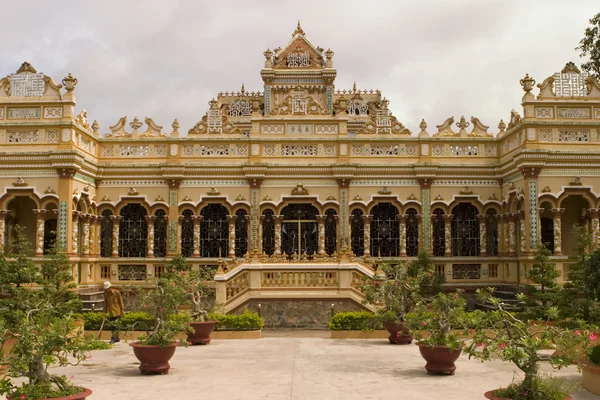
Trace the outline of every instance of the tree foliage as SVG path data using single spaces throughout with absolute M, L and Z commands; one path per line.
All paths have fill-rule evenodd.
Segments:
M 590 26 L 586 28 L 584 35 L 576 49 L 580 51 L 580 58 L 587 58 L 587 61 L 581 64 L 581 69 L 588 72 L 597 79 L 600 79 L 600 13 L 599 13 L 589 20 Z

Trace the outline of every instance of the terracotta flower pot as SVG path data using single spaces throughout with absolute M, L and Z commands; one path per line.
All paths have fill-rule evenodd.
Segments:
M 496 390 L 489 391 L 485 393 L 484 394 L 485 398 L 491 400 L 512 400 L 495 396 L 494 393 L 501 389 L 494 389 Z M 563 400 L 571 400 L 573 399 L 569 396 L 568 396 Z
M 597 395 L 600 395 L 600 365 L 596 365 L 586 360 L 586 361 L 581 364 L 582 368 L 583 387 L 590 392 Z
M 425 368 L 429 375 L 444 374 L 454 375 L 456 369 L 455 362 L 459 357 L 462 351 L 462 347 L 456 350 L 452 350 L 446 346 L 436 346 L 432 347 L 428 345 L 420 343 L 417 343 L 421 354 L 427 363 L 426 363 Z
M 412 342 L 413 338 L 409 333 L 408 329 L 401 323 L 389 322 L 384 322 L 383 325 L 386 330 L 391 334 L 388 339 L 391 344 L 401 344 L 399 345 L 409 344 Z
M 80 400 L 85 399 L 92 394 L 92 390 L 91 390 L 87 388 L 81 387 L 84 391 L 70 396 L 53 398 L 51 399 L 39 399 L 42 400 Z M 16 400 L 20 399 L 20 396 L 15 397 L 11 396 L 7 396 L 7 400 Z
M 190 325 L 195 331 L 192 333 L 188 333 L 187 338 L 188 342 L 193 345 L 198 344 L 209 344 L 211 340 L 210 335 L 215 328 L 218 321 L 214 321 L 198 322 L 191 322 Z
M 139 368 L 142 375 L 153 374 L 168 374 L 170 367 L 169 360 L 171 359 L 175 352 L 177 344 L 173 343 L 167 346 L 145 345 L 137 343 L 129 343 L 132 348 L 133 346 L 134 354 L 141 363 Z

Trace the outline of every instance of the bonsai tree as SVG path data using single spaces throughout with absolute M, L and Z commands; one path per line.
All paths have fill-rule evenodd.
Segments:
M 41 266 L 42 286 L 45 296 L 53 299 L 54 303 L 54 311 L 57 316 L 71 315 L 75 313 L 81 313 L 83 305 L 78 295 L 75 291 L 76 286 L 71 272 L 72 268 L 67 255 L 63 252 L 58 251 L 55 245 L 50 247 L 45 261 Z
M 456 331 L 466 327 L 467 321 L 467 315 L 465 310 L 466 302 L 462 295 L 465 290 L 458 290 L 453 293 L 439 293 L 432 298 L 422 298 L 416 306 L 415 311 L 406 315 L 406 324 L 410 329 L 413 336 L 418 339 L 420 344 L 424 344 L 431 347 L 438 346 L 446 346 L 453 350 L 458 349 L 462 347 L 461 335 Z
M 598 304 L 600 300 L 600 273 L 598 272 L 600 267 L 600 252 L 597 248 L 593 253 L 590 253 L 591 243 L 591 239 L 586 227 L 577 225 L 573 230 L 573 234 L 576 239 L 577 247 L 576 246 L 577 254 L 571 258 L 575 261 L 570 267 L 568 273 L 568 277 L 569 281 L 564 284 L 562 290 L 562 295 L 559 301 L 560 310 L 563 317 L 575 319 L 581 319 L 590 323 L 600 323 L 600 308 Z
M 69 291 L 69 284 L 73 279 L 68 270 L 49 268 L 42 274 L 29 257 L 30 247 L 21 229 L 17 225 L 9 256 L 0 255 L 0 284 L 5 295 L 0 302 L 0 318 L 3 322 L 3 333 L 0 337 L 2 348 L 12 347 L 11 351 L 2 354 L 0 364 L 8 365 L 10 377 L 0 381 L 0 394 L 33 399 L 67 396 L 85 392 L 84 388 L 74 386 L 67 381 L 66 377 L 50 374 L 47 369 L 51 366 L 77 365 L 88 357 L 84 352 L 88 344 L 80 333 L 73 338 L 74 321 L 68 314 L 71 306 L 76 307 L 75 294 Z M 66 256 L 57 250 L 54 254 L 56 259 L 64 260 Z M 20 386 L 11 378 L 27 378 Z
M 524 374 L 523 381 L 511 385 L 505 389 L 494 391 L 494 396 L 515 400 L 527 399 L 532 400 L 565 399 L 571 387 L 567 383 L 556 379 L 544 377 L 540 374 L 539 364 L 541 360 L 538 352 L 543 349 L 552 348 L 558 348 L 562 350 L 550 356 L 550 364 L 557 369 L 565 367 L 575 361 L 577 352 L 572 350 L 579 346 L 584 346 L 596 335 L 584 330 L 573 330 L 552 326 L 530 326 L 526 321 L 519 319 L 505 309 L 501 300 L 493 296 L 493 289 L 477 290 L 478 297 L 483 301 L 487 301 L 495 309 L 484 314 L 484 318 L 480 319 L 475 327 L 475 334 L 472 341 L 465 349 L 469 356 L 483 361 L 495 358 L 511 362 Z M 558 317 L 558 311 L 556 307 L 551 307 L 547 310 L 549 319 Z
M 554 306 L 558 303 L 561 296 L 561 288 L 555 281 L 560 275 L 556 269 L 555 264 L 550 262 L 551 251 L 542 243 L 534 252 L 535 262 L 528 271 L 528 276 L 530 280 L 538 286 L 528 284 L 525 288 L 525 297 L 523 298 L 526 309 L 525 317 L 532 319 L 540 319 L 549 317 L 551 315 L 547 311 L 549 307 Z
M 403 322 L 407 312 L 411 311 L 420 296 L 429 295 L 440 292 L 444 281 L 444 277 L 436 273 L 430 256 L 424 252 L 419 254 L 418 259 L 410 262 L 402 261 L 397 264 L 382 264 L 381 269 L 382 274 L 376 274 L 373 278 L 365 277 L 363 281 L 362 290 L 365 297 L 364 304 L 385 305 L 379 314 L 385 322 Z
M 153 329 L 140 338 L 139 344 L 159 346 L 167 346 L 175 343 L 175 336 L 180 333 L 188 331 L 188 319 L 176 316 L 179 305 L 185 302 L 187 295 L 184 287 L 177 283 L 181 281 L 177 278 L 176 265 L 173 263 L 167 266 L 165 274 L 158 278 L 152 286 L 141 294 L 140 298 L 140 302 L 144 311 L 151 315 L 155 323 Z
M 192 320 L 203 322 L 208 320 L 208 316 L 213 307 L 209 301 L 209 295 L 214 291 L 206 284 L 214 279 L 214 274 L 212 270 L 208 269 L 200 268 L 196 270 L 187 265 L 184 257 L 180 253 L 172 258 L 171 269 L 168 273 L 174 275 L 171 277 L 175 280 L 184 288 L 187 295 L 187 299 L 192 308 L 191 315 Z

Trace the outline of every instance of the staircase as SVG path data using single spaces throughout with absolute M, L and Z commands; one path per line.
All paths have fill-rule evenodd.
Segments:
M 104 307 L 104 292 L 99 290 L 98 288 L 85 288 L 87 289 L 82 289 L 79 293 L 80 300 L 82 301 L 83 305 L 82 311 L 85 312 L 98 311 L 102 311 Z
M 516 297 L 516 295 L 522 292 L 522 288 L 516 286 L 506 285 L 499 285 L 494 292 L 494 296 L 500 299 L 504 306 L 507 311 L 523 311 L 524 308 L 522 304 L 520 304 Z M 486 310 L 490 310 L 494 308 L 489 302 L 485 302 L 475 301 L 475 309 Z

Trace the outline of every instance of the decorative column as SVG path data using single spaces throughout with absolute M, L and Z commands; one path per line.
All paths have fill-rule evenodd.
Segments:
M 591 223 L 591 243 L 593 248 L 598 247 L 600 225 L 599 222 L 600 209 L 596 209 L 592 208 L 593 209 L 588 209 L 587 213 L 590 219 Z
M 480 256 L 487 256 L 487 241 L 486 220 L 486 215 L 484 214 L 479 214 L 478 217 L 480 233 Z
M 399 214 L 396 217 L 399 222 L 399 256 L 404 257 L 406 257 L 406 223 L 405 223 L 407 215 Z
M 193 253 L 193 257 L 200 257 L 201 252 L 200 251 L 200 224 L 203 219 L 203 216 L 194 216 L 193 219 L 194 236 L 193 241 L 194 239 L 193 248 L 194 248 Z
M 180 228 L 179 218 L 180 214 L 178 206 L 179 202 L 178 201 L 179 189 L 182 179 L 168 179 L 167 182 L 169 186 L 169 204 L 168 217 L 167 234 L 168 239 L 167 244 L 167 256 L 172 256 L 181 251 Z M 170 144 L 171 148 L 169 155 L 177 156 L 177 152 L 171 153 L 173 150 L 173 146 L 178 147 L 174 144 Z
M 524 210 L 520 210 L 518 213 L 519 227 L 520 253 L 521 254 L 525 253 L 527 249 L 526 244 L 525 218 L 526 218 Z M 537 237 L 537 232 L 536 235 Z
M 177 227 L 175 235 L 175 240 L 176 246 L 178 253 L 182 253 L 182 249 L 181 244 L 183 234 L 182 233 L 182 222 L 184 218 L 184 216 L 183 215 L 179 215 L 176 222 Z
M 237 215 L 229 215 L 227 216 L 228 222 L 228 253 L 229 257 L 233 259 L 236 257 L 235 254 L 235 242 L 236 238 L 235 225 L 237 219 Z
M 281 235 L 282 227 L 281 222 L 282 224 L 283 216 L 281 215 L 274 215 L 275 229 L 275 255 L 281 255 Z
M 362 217 L 364 222 L 364 256 L 366 257 L 370 257 L 371 255 L 370 248 L 371 244 L 370 233 L 371 227 L 370 225 L 372 217 L 371 215 L 364 215 L 360 217 Z
M 89 237 L 88 244 L 89 254 L 93 256 L 97 256 L 96 247 L 97 240 L 98 224 L 98 216 L 91 214 L 89 216 L 90 223 L 89 224 Z
M 247 179 L 250 186 L 250 211 L 249 218 L 250 216 L 249 233 L 249 253 L 262 253 L 262 231 L 260 221 L 261 221 L 260 204 L 260 187 L 263 179 Z
M 553 217 L 554 239 L 554 255 L 562 255 L 562 223 L 561 219 L 562 217 L 562 213 L 566 210 L 563 208 L 552 208 Z
M 119 215 L 111 215 L 110 217 L 113 222 L 112 237 L 113 235 L 112 246 L 112 257 L 118 257 L 119 253 L 119 231 L 120 221 L 122 217 Z
M 452 254 L 452 230 L 451 232 L 452 224 L 452 220 L 454 219 L 454 215 L 452 214 L 444 214 L 443 216 L 444 220 L 445 240 L 445 256 L 451 256 Z
M 154 215 L 147 215 L 145 217 L 147 224 L 147 252 L 146 256 L 149 258 L 153 258 L 154 256 L 154 226 L 156 218 L 156 216 Z
M 509 230 L 508 235 L 509 239 L 508 246 L 508 253 L 512 255 L 516 254 L 516 225 L 515 220 L 517 216 L 517 214 L 511 213 L 513 214 L 508 214 L 508 224 Z
M 338 237 L 339 235 L 338 244 L 338 252 L 343 253 L 350 250 L 350 224 L 349 199 L 348 201 L 349 193 L 349 185 L 352 179 L 346 178 L 338 178 L 337 180 L 339 191 L 339 208 Z
M 44 242 L 44 227 L 45 215 L 48 210 L 42 209 L 34 209 L 33 211 L 36 216 L 36 240 L 35 245 L 36 249 L 35 252 L 35 256 L 43 256 Z
M 322 215 L 318 215 L 320 216 L 317 216 L 318 224 L 318 255 L 321 256 L 325 256 L 326 252 L 325 251 L 325 220 L 326 216 Z
M 419 239 L 420 246 L 425 252 L 431 253 L 432 247 L 432 238 L 431 231 L 432 233 L 431 206 L 431 191 L 430 187 L 433 180 L 431 179 L 426 178 L 418 180 L 421 188 L 421 197 L 422 201 L 421 206 L 423 225 L 419 224 L 419 228 L 421 231 L 419 235 L 420 241 Z
M 78 254 L 79 240 L 79 232 L 78 221 L 81 214 L 81 212 L 77 211 L 73 211 L 72 216 L 72 253 L 76 255 Z
M 538 177 L 541 171 L 541 167 L 533 166 L 520 168 L 524 178 L 524 186 L 525 206 L 523 212 L 521 227 L 521 235 L 524 239 L 521 239 L 521 252 L 526 254 L 534 250 L 538 245 L 540 237 L 540 228 L 538 196 Z M 526 225 L 530 229 L 528 230 L 529 240 L 527 240 L 526 229 Z
M 57 225 L 57 248 L 62 250 L 68 252 L 72 249 L 73 231 L 69 224 L 73 223 L 72 220 L 72 212 L 75 211 L 73 207 L 72 194 L 74 189 L 73 184 L 73 179 L 77 169 L 71 168 L 58 168 L 59 180 L 58 193 L 59 197 Z M 68 128 L 62 128 L 62 137 L 72 137 L 72 131 Z M 67 144 L 60 144 L 68 147 L 71 145 Z
M 6 240 L 6 219 L 9 215 L 11 213 L 7 210 L 0 210 L 0 249 L 4 249 Z
M 81 216 L 83 220 L 83 234 L 81 246 L 82 248 L 82 255 L 85 256 L 89 256 L 90 252 L 89 244 L 90 236 L 90 219 L 91 215 L 90 214 L 86 214 Z

